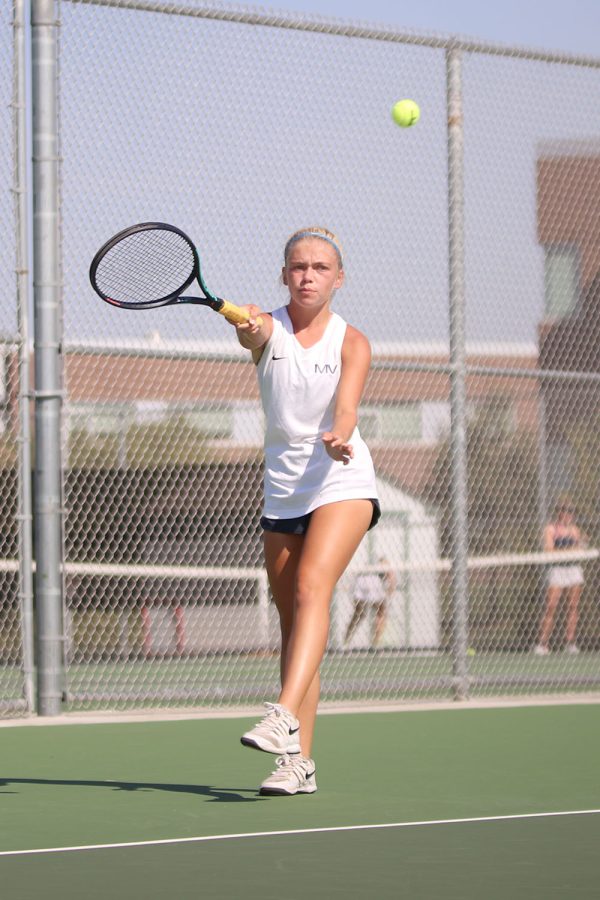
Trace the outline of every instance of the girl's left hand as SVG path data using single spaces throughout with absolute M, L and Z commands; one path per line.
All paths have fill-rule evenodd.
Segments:
M 342 462 L 346 466 L 354 456 L 353 446 L 349 443 L 344 441 L 338 436 L 330 432 L 327 432 L 322 435 L 322 440 L 329 455 L 333 460 Z

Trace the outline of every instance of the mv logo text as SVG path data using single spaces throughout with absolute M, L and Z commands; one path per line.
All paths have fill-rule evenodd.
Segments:
M 334 374 L 337 369 L 337 364 L 332 366 L 328 364 L 321 366 L 315 362 L 315 369 L 314 367 L 315 374 Z

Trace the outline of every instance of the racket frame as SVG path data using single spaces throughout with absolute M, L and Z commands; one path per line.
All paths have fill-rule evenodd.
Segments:
M 189 237 L 180 229 L 167 223 L 159 222 L 146 222 L 130 226 L 113 235 L 96 253 L 90 266 L 89 275 L 91 284 L 96 293 L 107 303 L 120 308 L 134 310 L 152 309 L 170 305 L 189 304 L 207 306 L 237 324 L 247 323 L 250 317 L 246 311 L 224 299 L 218 297 L 209 290 L 202 275 L 199 253 Z M 193 264 L 189 277 L 175 290 L 164 296 L 154 300 L 135 303 L 116 299 L 107 295 L 100 287 L 97 281 L 97 270 L 102 260 L 110 250 L 122 241 L 135 234 L 154 230 L 162 230 L 174 233 L 184 240 L 192 252 Z M 183 293 L 195 279 L 205 296 L 185 295 Z M 262 324 L 259 317 L 257 324 Z

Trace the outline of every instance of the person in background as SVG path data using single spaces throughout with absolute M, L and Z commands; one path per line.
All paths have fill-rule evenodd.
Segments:
M 357 628 L 371 606 L 375 612 L 374 628 L 371 643 L 372 648 L 378 646 L 381 642 L 386 623 L 387 603 L 396 587 L 396 579 L 387 559 L 380 557 L 379 562 L 381 569 L 377 572 L 367 572 L 359 574 L 356 579 L 353 592 L 354 610 L 345 635 L 345 645 L 349 643 Z
M 584 581 L 582 566 L 576 563 L 562 562 L 551 566 L 548 575 L 548 583 L 545 609 L 541 623 L 538 643 L 534 646 L 534 654 L 542 656 L 549 654 L 549 642 L 552 634 L 557 608 L 562 595 L 566 592 L 567 602 L 566 635 L 566 652 L 573 654 L 580 653 L 576 642 L 579 602 Z M 564 498 L 557 506 L 554 520 L 547 525 L 544 531 L 544 552 L 552 552 L 581 549 L 586 544 L 586 539 L 575 522 L 575 510 L 569 498 Z

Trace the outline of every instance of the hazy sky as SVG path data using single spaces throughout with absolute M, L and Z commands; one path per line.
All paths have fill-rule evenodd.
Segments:
M 299 223 L 322 222 L 338 231 L 347 253 L 347 282 L 339 299 L 348 318 L 377 341 L 445 341 L 448 331 L 446 88 L 444 54 L 439 50 L 395 43 L 104 8 L 62 3 L 61 62 L 66 335 L 70 338 L 156 331 L 172 339 L 189 336 L 200 323 L 206 337 L 226 335 L 226 326 L 194 310 L 125 317 L 93 301 L 83 264 L 113 232 L 136 221 L 169 220 L 190 232 L 200 245 L 208 285 L 219 295 L 271 309 L 286 300 L 277 282 L 282 244 Z M 550 145 L 596 140 L 600 132 L 600 79 L 597 69 L 514 59 L 509 53 L 502 57 L 468 53 L 464 60 L 466 301 L 468 339 L 474 341 L 533 343 L 544 308 L 544 253 L 537 236 L 536 159 Z M 543 2 L 507 0 L 501 6 L 462 0 L 401 5 L 375 0 L 283 0 L 258 10 L 302 13 L 422 32 L 455 33 L 497 42 L 593 55 L 600 30 L 600 1 Z M 406 133 L 391 123 L 390 107 L 401 96 L 414 97 L 422 107 L 421 123 Z
M 597 56 L 600 52 L 600 0 L 505 0 L 501 3 L 482 0 L 421 0 L 417 3 L 402 3 L 391 0 L 279 0 L 279 2 L 261 4 L 262 8 L 315 13 L 328 17 L 357 19 L 430 32 L 452 33 L 483 38 L 495 42 L 524 45 L 537 48 L 554 49 Z
M 197 310 L 159 311 L 146 316 L 116 314 L 92 297 L 86 267 L 97 247 L 115 231 L 136 221 L 169 220 L 190 232 L 200 245 L 208 285 L 217 293 L 239 303 L 253 301 L 269 310 L 286 300 L 278 281 L 282 243 L 300 223 L 321 222 L 339 231 L 347 253 L 347 283 L 340 298 L 347 317 L 378 341 L 445 341 L 448 332 L 447 191 L 445 71 L 443 52 L 421 47 L 115 9 L 65 2 L 61 8 L 61 103 L 66 338 L 111 338 L 159 331 L 166 339 L 187 339 L 200 324 L 206 337 L 231 337 L 218 317 L 200 317 Z M 534 342 L 544 303 L 544 255 L 537 236 L 535 161 L 548 145 L 597 140 L 600 133 L 600 79 L 598 70 L 470 53 L 464 59 L 467 323 L 469 340 Z M 458 34 L 492 42 L 600 56 L 600 0 L 506 0 L 501 4 L 459 0 L 421 0 L 413 5 L 374 0 L 281 0 L 250 7 L 265 12 L 298 13 L 423 33 Z M 422 105 L 421 123 L 407 133 L 393 125 L 388 111 L 400 96 L 414 97 Z M 0 125 L 10 135 L 9 78 L 0 81 Z M 0 35 L 0 59 L 10 72 L 9 6 Z M 0 151 L 0 184 L 11 184 L 10 139 Z M 12 253 L 0 248 L 0 285 L 13 282 Z M 1 219 L 11 228 L 12 198 L 7 190 L 0 204 Z M 13 305 L 3 313 L 0 325 L 12 331 Z

